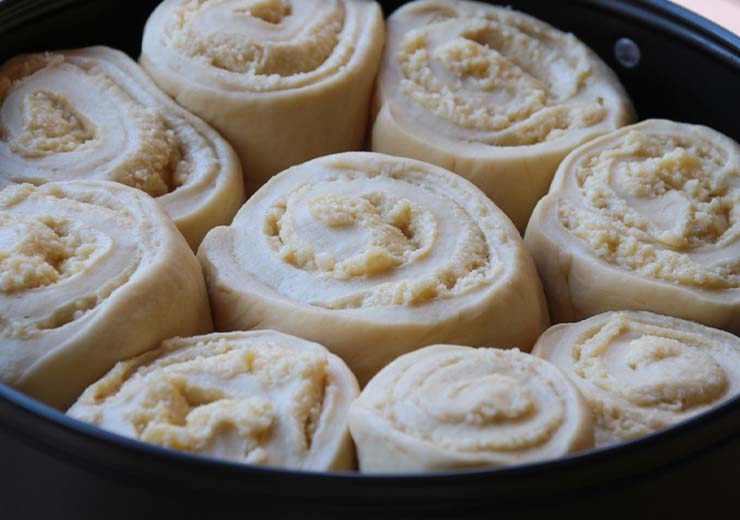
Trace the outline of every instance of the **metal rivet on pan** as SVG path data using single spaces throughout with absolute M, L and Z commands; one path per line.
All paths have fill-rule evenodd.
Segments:
M 634 41 L 628 38 L 619 38 L 614 45 L 614 54 L 617 60 L 623 67 L 630 68 L 634 68 L 639 64 L 641 56 L 640 48 L 638 46 Z

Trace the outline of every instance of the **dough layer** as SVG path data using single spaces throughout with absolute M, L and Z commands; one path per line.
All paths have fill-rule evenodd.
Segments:
M 381 370 L 370 382 L 350 409 L 350 430 L 357 446 L 360 470 L 374 473 L 425 472 L 485 466 L 503 466 L 552 458 L 593 446 L 593 427 L 591 414 L 577 388 L 553 365 L 535 357 L 518 351 L 445 345 L 434 345 L 402 356 Z
M 692 417 L 737 395 L 740 391 L 740 339 L 734 335 L 692 322 L 641 311 L 620 311 L 601 314 L 577 323 L 557 325 L 544 332 L 532 353 L 555 364 L 565 372 L 580 389 L 593 411 L 596 423 L 596 446 L 615 444 L 665 428 Z
M 55 407 L 67 408 L 87 386 L 100 377 L 118 361 L 148 350 L 167 337 L 211 332 L 212 323 L 203 275 L 197 260 L 180 233 L 157 203 L 141 191 L 108 181 L 70 181 L 48 183 L 38 187 L 27 184 L 9 186 L 0 192 L 0 381 Z
M 533 264 L 511 222 L 472 184 L 446 170 L 419 161 L 363 152 L 351 152 L 316 159 L 290 169 L 273 178 L 243 206 L 231 226 L 212 229 L 197 252 L 206 274 L 217 330 L 275 329 L 319 342 L 344 359 L 362 383 L 398 355 L 434 342 L 456 342 L 475 346 L 492 345 L 529 349 L 548 322 L 541 286 Z
M 372 87 L 383 47 L 384 25 L 381 10 L 376 2 L 352 0 L 208 0 L 193 2 L 182 0 L 165 0 L 154 11 L 146 25 L 140 62 L 159 85 L 182 105 L 205 119 L 224 135 L 235 148 L 241 162 L 248 190 L 252 192 L 281 170 L 315 157 L 363 148 Z
M 526 233 L 525 241 L 537 264 L 544 283 L 552 316 L 556 322 L 577 320 L 609 310 L 645 310 L 680 317 L 740 334 L 740 145 L 720 133 L 705 127 L 660 120 L 648 120 L 594 140 L 576 150 L 562 163 L 548 195 L 538 204 Z
M 635 119 L 631 103 L 615 75 L 593 52 L 571 34 L 566 34 L 532 17 L 506 8 L 471 1 L 423 0 L 406 4 L 389 16 L 387 43 L 376 90 L 375 111 L 377 115 L 372 132 L 372 151 L 420 159 L 451 170 L 473 182 L 505 212 L 522 233 L 537 201 L 546 193 L 558 165 L 569 151 L 594 137 L 622 126 Z
M 355 377 L 342 361 L 320 345 L 274 331 L 253 331 L 249 332 L 217 333 L 201 336 L 166 340 L 156 349 L 129 360 L 120 362 L 106 375 L 88 388 L 67 413 L 71 416 L 114 432 L 165 447 L 237 462 L 311 470 L 349 470 L 355 467 L 354 449 L 347 427 L 347 414 L 350 404 L 359 392 Z
M 195 250 L 210 227 L 229 223 L 245 198 L 239 162 L 230 145 L 205 123 L 177 105 L 154 84 L 135 62 L 119 51 L 104 47 L 92 47 L 83 49 L 17 56 L 0 66 L 0 186 L 27 182 L 36 185 L 48 182 L 80 179 L 116 181 L 146 192 L 157 199 Z

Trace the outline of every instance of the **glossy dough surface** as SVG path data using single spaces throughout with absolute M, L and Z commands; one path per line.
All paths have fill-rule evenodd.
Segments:
M 87 386 L 100 377 L 118 361 L 150 349 L 167 337 L 208 332 L 212 330 L 210 311 L 201 268 L 182 236 L 156 202 L 141 191 L 107 181 L 70 181 L 34 187 L 28 184 L 9 186 L 0 193 L 0 380 L 52 406 L 68 407 Z
M 357 446 L 360 469 L 364 472 L 427 472 L 479 466 L 502 466 L 553 458 L 593 446 L 593 428 L 591 414 L 575 386 L 554 366 L 535 357 L 518 351 L 445 345 L 434 345 L 400 357 L 387 366 L 373 378 L 350 409 L 350 430 Z
M 436 0 L 424 0 L 406 4 L 389 16 L 387 42 L 376 93 L 376 119 L 372 133 L 372 147 L 374 151 L 416 158 L 447 168 L 472 181 L 502 209 L 522 232 L 536 203 L 546 192 L 559 163 L 571 149 L 595 137 L 629 123 L 634 119 L 631 103 L 613 72 L 579 40 L 525 14 L 479 2 Z
M 0 126 L 3 130 L 0 146 L 0 188 L 10 184 L 27 182 L 37 185 L 47 182 L 82 179 L 115 181 L 143 190 L 157 199 L 195 250 L 209 228 L 229 222 L 244 200 L 240 165 L 230 145 L 205 123 L 180 107 L 156 87 L 135 62 L 119 51 L 104 47 L 91 47 L 85 49 L 18 56 L 0 66 Z
M 347 412 L 352 401 L 359 393 L 356 379 L 343 362 L 320 345 L 273 331 L 252 331 L 248 332 L 218 333 L 188 338 L 175 338 L 163 342 L 161 347 L 133 359 L 118 363 L 107 375 L 87 389 L 67 414 L 105 429 L 162 446 L 237 462 L 312 470 L 350 470 L 355 466 L 354 450 L 347 428 Z
M 532 353 L 557 365 L 575 382 L 590 405 L 595 417 L 597 446 L 609 445 L 638 437 L 669 426 L 705 411 L 740 393 L 740 339 L 731 334 L 687 321 L 646 312 L 624 311 L 604 313 L 577 323 L 557 325 L 544 332 Z
M 203 1 L 165 0 L 154 11 L 146 25 L 142 48 L 141 64 L 160 86 L 182 105 L 210 122 L 235 148 L 240 158 L 249 191 L 254 191 L 271 176 L 286 168 L 318 156 L 363 148 L 372 87 L 383 47 L 384 25 L 381 10 L 376 2 L 352 0 L 207 0 Z
M 436 342 L 456 342 L 475 346 L 488 345 L 529 349 L 548 322 L 541 286 L 533 265 L 513 224 L 475 186 L 448 171 L 418 161 L 364 152 L 352 152 L 320 158 L 290 169 L 273 178 L 244 205 L 230 227 L 215 228 L 205 239 L 198 254 L 205 272 L 218 331 L 270 327 L 321 343 L 344 359 L 362 383 L 399 354 Z
M 571 153 L 560 167 L 549 194 L 538 204 L 527 231 L 525 240 L 543 280 L 554 321 L 572 321 L 610 310 L 645 310 L 692 320 L 740 334 L 740 145 L 710 128 L 661 120 L 648 120 L 594 140 Z

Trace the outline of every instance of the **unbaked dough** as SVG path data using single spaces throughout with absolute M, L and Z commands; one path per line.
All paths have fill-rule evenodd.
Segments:
M 525 241 L 536 262 L 546 290 L 551 313 L 555 322 L 579 320 L 609 310 L 645 310 L 692 320 L 740 334 L 740 145 L 724 135 L 705 127 L 660 120 L 649 120 L 604 136 L 581 147 L 568 156 L 559 169 L 549 194 L 538 204 L 526 233 Z
M 157 83 L 179 103 L 208 121 L 230 141 L 240 158 L 249 193 L 253 192 L 270 177 L 286 168 L 323 155 L 362 148 L 366 131 L 372 87 L 382 51 L 385 25 L 377 2 L 357 0 L 215 0 L 206 1 L 165 0 L 155 10 L 146 24 L 140 62 Z
M 347 427 L 347 414 L 350 404 L 359 392 L 355 377 L 341 360 L 320 345 L 274 331 L 251 331 L 247 332 L 219 333 L 187 338 L 176 338 L 164 341 L 161 347 L 130 360 L 120 362 L 104 377 L 88 388 L 67 414 L 113 432 L 165 447 L 237 462 L 317 471 L 355 469 L 354 449 Z
M 344 359 L 362 383 L 398 355 L 432 343 L 451 342 L 475 346 L 519 347 L 528 351 L 549 323 L 542 290 L 533 264 L 514 226 L 499 209 L 468 181 L 441 168 L 410 159 L 365 152 L 349 152 L 316 159 L 290 169 L 274 177 L 245 204 L 229 227 L 219 227 L 209 232 L 197 254 L 205 271 L 217 330 L 276 329 L 321 343 Z
M 641 311 L 620 311 L 601 314 L 577 323 L 557 325 L 544 332 L 532 353 L 557 365 L 575 382 L 590 405 L 595 417 L 597 446 L 615 444 L 665 428 L 692 417 L 740 393 L 740 339 L 732 334 L 683 320 Z
M 67 181 L 35 187 L 29 184 L 11 185 L 0 192 L 0 381 L 57 408 L 67 408 L 87 386 L 99 378 L 117 362 L 154 347 L 165 338 L 211 332 L 212 324 L 206 289 L 200 265 L 184 239 L 158 204 L 142 191 L 109 181 Z
M 389 16 L 386 48 L 377 85 L 375 108 L 377 115 L 372 132 L 372 151 L 416 158 L 447 168 L 473 182 L 505 212 L 522 233 L 536 203 L 547 191 L 558 165 L 569 151 L 594 137 L 632 122 L 634 117 L 632 105 L 616 76 L 600 58 L 576 38 L 532 17 L 516 11 L 479 2 L 444 0 L 423 0 L 406 4 Z
M 593 426 L 591 413 L 575 385 L 554 365 L 520 351 L 443 345 L 434 345 L 399 357 L 373 378 L 350 409 L 350 430 L 357 447 L 360 471 L 375 473 L 428 472 L 484 466 L 503 466 L 554 458 L 593 446 Z
M 135 62 L 119 51 L 104 47 L 92 47 L 78 50 L 16 56 L 0 67 L 0 189 L 10 184 L 27 182 L 37 185 L 47 182 L 80 179 L 112 180 L 140 189 L 157 198 L 195 251 L 209 228 L 229 223 L 245 198 L 239 162 L 230 145 L 204 122 L 181 108 L 160 90 Z

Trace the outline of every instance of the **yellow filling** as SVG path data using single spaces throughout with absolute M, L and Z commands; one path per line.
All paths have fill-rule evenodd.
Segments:
M 383 278 L 403 269 L 408 269 L 431 255 L 438 242 L 439 225 L 432 212 L 409 200 L 381 192 L 370 191 L 361 195 L 329 194 L 317 196 L 308 195 L 309 187 L 301 187 L 270 209 L 265 218 L 263 229 L 274 252 L 283 261 L 294 267 L 314 273 L 320 278 L 341 281 L 362 277 L 378 280 L 373 288 L 334 301 L 312 303 L 334 309 L 395 305 L 418 305 L 441 298 L 453 297 L 488 283 L 492 275 L 489 251 L 485 236 L 470 215 L 459 207 L 459 214 L 452 216 L 460 232 L 455 251 L 449 251 L 444 263 L 420 276 L 395 282 L 384 282 Z
M 321 352 L 287 350 L 268 342 L 233 341 L 224 338 L 195 342 L 185 339 L 174 339 L 163 343 L 163 349 L 117 365 L 108 375 L 91 387 L 94 413 L 86 418 L 96 423 L 112 412 L 131 425 L 135 436 L 148 442 L 186 451 L 228 453 L 247 462 L 260 464 L 269 463 L 270 450 L 268 445 L 275 442 L 274 436 L 298 432 L 298 436 L 289 439 L 297 453 L 306 455 L 312 444 L 314 435 L 320 423 L 327 382 L 327 357 Z
M 345 10 L 341 2 L 332 1 L 330 6 L 320 3 L 316 6 L 321 9 L 321 16 L 311 20 L 288 39 L 257 37 L 247 29 L 257 23 L 269 24 L 278 29 L 285 20 L 293 15 L 292 3 L 288 0 L 235 1 L 199 0 L 186 3 L 173 9 L 166 30 L 170 37 L 172 46 L 188 56 L 202 60 L 212 66 L 247 76 L 290 76 L 313 71 L 321 66 L 331 56 L 339 42 L 340 34 L 344 26 Z M 236 24 L 224 29 L 217 21 L 222 17 L 228 17 L 241 23 L 242 31 Z
M 574 235 L 585 242 L 598 257 L 620 268 L 656 279 L 695 287 L 724 289 L 740 287 L 740 259 L 730 259 L 718 265 L 706 266 L 690 257 L 693 251 L 730 241 L 737 235 L 738 213 L 740 206 L 740 191 L 730 183 L 740 172 L 724 170 L 724 153 L 709 142 L 676 136 L 653 135 L 635 130 L 606 150 L 595 152 L 581 160 L 575 172 L 577 184 L 585 209 L 564 200 L 559 207 L 559 218 L 562 225 Z
M 97 236 L 94 232 L 68 220 L 47 215 L 38 217 L 29 217 L 2 212 L 0 216 L 0 291 L 7 293 L 32 289 L 57 283 L 86 269 L 95 259 L 99 251 Z
M 523 20 L 519 26 L 499 20 L 496 14 L 490 13 L 480 19 L 466 18 L 430 17 L 426 26 L 407 32 L 394 57 L 402 72 L 401 87 L 403 93 L 429 112 L 441 119 L 462 128 L 486 133 L 473 138 L 485 143 L 498 146 L 530 145 L 557 138 L 566 130 L 588 127 L 599 123 L 605 116 L 605 110 L 598 100 L 591 102 L 570 102 L 580 92 L 592 73 L 585 55 L 568 56 L 564 49 L 576 45 L 572 38 L 562 36 L 558 42 L 555 37 L 532 29 Z
M 14 152 L 25 157 L 38 157 L 60 153 L 73 151 L 94 138 L 94 133 L 89 127 L 84 120 L 65 99 L 51 92 L 37 91 L 27 97 L 24 108 L 26 123 L 26 132 L 13 139 L 9 144 Z

